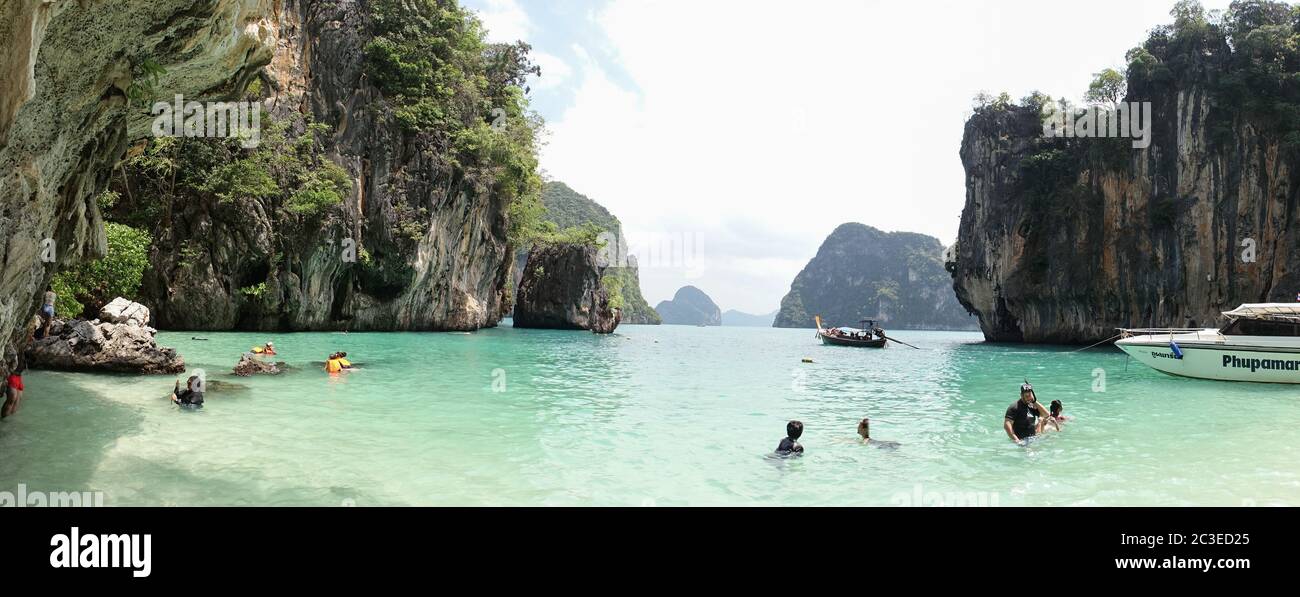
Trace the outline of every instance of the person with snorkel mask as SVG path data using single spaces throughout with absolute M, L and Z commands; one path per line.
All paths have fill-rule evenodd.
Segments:
M 1004 429 L 1012 441 L 1020 445 L 1024 445 L 1028 439 L 1037 435 L 1040 430 L 1040 422 L 1050 416 L 1046 408 L 1039 403 L 1032 385 L 1026 381 L 1021 387 L 1020 398 L 1007 409 L 1004 420 Z

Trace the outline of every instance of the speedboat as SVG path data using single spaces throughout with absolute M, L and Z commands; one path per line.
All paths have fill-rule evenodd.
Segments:
M 1147 366 L 1170 375 L 1211 380 L 1300 384 L 1300 304 L 1248 304 L 1224 313 L 1227 323 L 1220 329 L 1121 329 L 1116 346 Z

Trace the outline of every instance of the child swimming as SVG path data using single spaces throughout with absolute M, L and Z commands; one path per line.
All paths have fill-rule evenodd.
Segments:
M 787 424 L 787 437 L 781 441 L 776 451 L 776 455 L 784 457 L 799 456 L 803 454 L 804 450 L 802 446 L 796 441 L 802 436 L 803 430 L 803 424 L 799 421 L 792 421 Z

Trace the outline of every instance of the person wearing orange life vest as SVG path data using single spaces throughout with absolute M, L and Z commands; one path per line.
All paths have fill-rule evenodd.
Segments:
M 331 354 L 326 362 L 325 368 L 328 373 L 333 374 L 338 374 L 344 369 L 341 358 L 338 353 Z

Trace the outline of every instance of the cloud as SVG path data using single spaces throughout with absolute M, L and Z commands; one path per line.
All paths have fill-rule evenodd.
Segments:
M 928 4 L 861 0 L 812 0 L 795 4 L 774 0 L 612 0 L 588 17 L 604 42 L 570 50 L 572 103 L 547 115 L 551 132 L 542 162 L 549 174 L 602 203 L 623 220 L 632 248 L 686 235 L 698 237 L 704 265 L 691 268 L 649 268 L 642 274 L 645 293 L 652 302 L 671 296 L 678 286 L 694 282 L 724 306 L 761 314 L 774 309 L 797 272 L 836 225 L 854 220 L 886 231 L 908 230 L 954 242 L 965 195 L 964 173 L 958 154 L 973 95 L 984 89 L 1020 97 L 1037 88 L 1056 96 L 1078 97 L 1094 71 L 1122 64 L 1124 51 L 1142 42 L 1149 28 L 1169 21 L 1170 0 L 1095 0 L 1088 8 L 1026 0 L 977 0 Z M 1228 0 L 1208 0 L 1206 8 L 1223 8 Z
M 479 4 L 484 5 L 477 12 L 488 33 L 488 40 L 495 43 L 513 43 L 520 40 L 528 40 L 533 30 L 533 25 L 526 11 L 514 0 L 481 0 Z
M 567 83 L 573 75 L 573 69 L 562 59 L 552 54 L 538 51 L 534 51 L 531 56 L 534 63 L 541 68 L 541 76 L 536 78 L 531 84 L 533 89 L 541 91 L 551 90 L 561 87 Z

